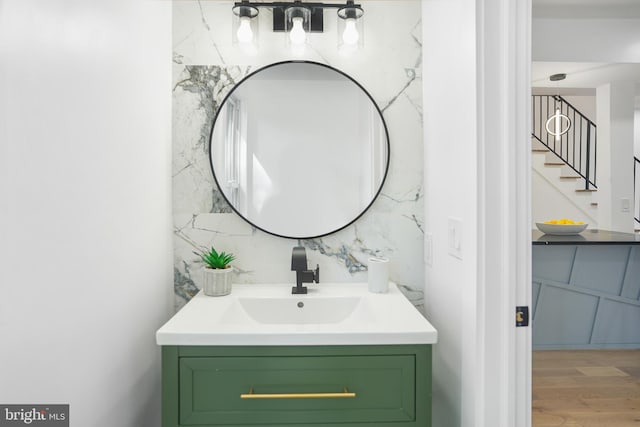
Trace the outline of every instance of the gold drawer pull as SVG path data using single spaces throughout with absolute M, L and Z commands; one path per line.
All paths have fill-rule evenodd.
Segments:
M 356 392 L 349 392 L 345 386 L 343 392 L 333 393 L 283 393 L 259 394 L 255 393 L 253 388 L 250 389 L 249 393 L 240 395 L 240 399 L 290 399 L 313 398 L 356 398 Z

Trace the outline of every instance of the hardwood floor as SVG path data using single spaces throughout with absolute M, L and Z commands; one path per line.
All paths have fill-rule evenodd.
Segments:
M 584 427 L 640 427 L 640 350 L 564 350 L 560 351 L 533 351 L 532 423 L 533 427 L 561 426 Z

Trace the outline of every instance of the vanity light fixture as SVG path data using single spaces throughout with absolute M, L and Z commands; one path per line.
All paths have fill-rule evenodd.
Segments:
M 354 4 L 354 1 L 349 0 L 346 5 L 338 9 L 338 47 L 341 51 L 357 49 L 363 47 L 363 22 L 362 17 L 364 12 L 360 6 Z
M 312 10 L 298 1 L 292 6 L 286 7 L 284 10 L 284 21 L 285 27 L 284 31 L 288 34 L 286 39 L 288 46 L 295 50 L 299 50 L 303 48 L 307 40 L 307 35 L 311 30 L 312 14 Z
M 571 129 L 572 123 L 569 117 L 562 113 L 560 107 L 556 106 L 554 114 L 548 117 L 545 127 L 549 134 L 555 137 L 555 141 L 560 141 L 562 135 L 566 134 Z M 550 75 L 550 81 L 560 81 L 566 79 L 566 74 L 562 73 L 558 74 Z M 559 96 L 558 89 L 557 90 L 557 96 Z M 549 128 L 553 125 L 553 129 Z
M 258 35 L 258 20 L 256 19 L 259 13 L 257 8 L 249 4 L 249 2 L 244 1 L 235 4 L 232 10 L 234 15 L 233 26 L 232 31 L 234 44 L 237 44 L 245 48 L 255 48 L 257 43 Z
M 234 44 L 253 44 L 257 41 L 258 21 L 258 8 L 271 8 L 273 17 L 272 30 L 276 32 L 287 32 L 286 45 L 295 50 L 301 50 L 307 42 L 309 33 L 322 33 L 324 29 L 324 9 L 337 9 L 338 47 L 341 51 L 346 50 L 352 51 L 363 46 L 363 24 L 362 17 L 364 12 L 360 4 L 355 4 L 354 0 L 348 0 L 344 3 L 330 3 L 304 2 L 297 0 L 286 2 L 254 2 L 243 0 L 234 4 L 233 10 L 234 18 L 233 34 Z

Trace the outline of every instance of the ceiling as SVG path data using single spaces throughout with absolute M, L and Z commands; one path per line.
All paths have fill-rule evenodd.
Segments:
M 532 63 L 532 86 L 538 87 L 581 88 L 588 88 L 593 89 L 609 82 L 622 81 L 635 81 L 640 84 L 640 63 L 590 63 L 568 62 L 539 62 L 537 61 Z M 558 73 L 567 73 L 566 79 L 558 82 L 551 82 L 548 77 Z
M 590 95 L 595 94 L 595 88 L 609 82 L 620 81 L 636 81 L 636 108 L 640 108 L 640 63 L 567 62 L 533 62 L 531 73 L 532 84 L 535 93 L 558 93 L 568 95 Z M 533 0 L 533 11 L 534 19 L 556 18 L 587 19 L 595 18 L 604 19 L 628 19 L 640 18 L 640 0 Z M 548 76 L 558 73 L 567 73 L 566 79 L 558 82 L 551 82 Z
M 533 0 L 533 14 L 534 18 L 583 18 L 640 18 L 640 1 L 636 0 Z

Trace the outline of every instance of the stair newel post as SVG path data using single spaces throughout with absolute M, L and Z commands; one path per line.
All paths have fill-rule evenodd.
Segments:
M 553 141 L 553 151 L 557 153 L 558 153 L 558 151 L 556 145 L 557 139 L 555 135 L 554 136 L 552 139 Z M 555 113 L 557 106 L 557 100 L 554 96 L 553 101 L 553 107 L 552 111 Z M 549 116 L 549 109 L 547 112 L 547 116 Z M 561 150 L 560 152 L 560 156 L 562 159 L 561 154 Z
M 594 179 L 593 180 L 593 185 L 597 187 L 597 180 L 596 182 L 597 172 L 597 132 L 595 132 L 595 125 L 593 125 L 594 131 L 594 148 L 593 175 Z
M 576 121 L 576 111 L 577 110 L 573 109 L 573 121 L 574 125 L 571 130 L 572 136 L 572 148 L 573 156 L 572 163 L 576 165 L 576 133 L 575 129 L 576 129 L 575 125 Z
M 587 132 L 586 153 L 586 170 L 585 177 L 586 175 L 585 184 L 585 189 L 589 191 L 590 173 L 590 140 L 591 126 L 587 126 Z
M 635 221 L 640 224 L 640 186 L 638 186 L 638 182 L 637 178 L 640 173 L 640 159 L 634 156 L 634 198 L 636 207 L 634 217 Z

